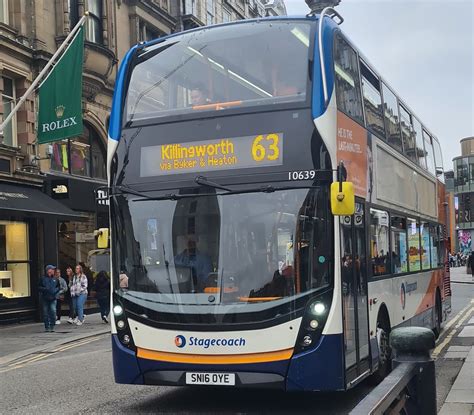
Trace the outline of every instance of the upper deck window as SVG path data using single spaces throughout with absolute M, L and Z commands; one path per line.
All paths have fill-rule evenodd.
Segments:
M 179 114 L 221 110 L 245 106 L 255 106 L 291 102 L 305 101 L 308 78 L 308 66 L 310 39 L 310 25 L 302 22 L 286 21 L 271 21 L 209 28 L 183 34 L 145 48 L 138 53 L 129 84 L 125 117 L 127 121 Z
M 358 58 L 356 53 L 352 47 L 340 36 L 336 36 L 335 51 L 336 96 L 338 108 L 361 124 L 363 124 L 363 117 L 361 93 L 359 72 L 358 67 Z
M 384 109 L 384 114 L 386 130 L 386 136 L 388 143 L 401 152 L 403 150 L 400 133 L 399 115 L 398 108 L 397 99 L 394 93 L 384 84 L 382 84 L 383 91 Z
M 422 133 L 422 126 L 419 120 L 414 117 L 412 118 L 413 122 L 413 131 L 415 135 L 416 139 L 416 152 L 418 160 L 419 165 L 425 169 L 427 169 L 426 160 L 426 151 L 424 148 Z
M 415 139 L 415 134 L 412 126 L 411 115 L 401 104 L 399 109 L 400 113 L 400 118 L 402 137 L 403 138 L 404 154 L 411 160 L 416 163 L 417 161 Z
M 383 115 L 381 94 L 380 91 L 380 82 L 377 76 L 361 61 L 360 64 L 362 80 L 363 97 L 366 121 L 366 124 L 368 128 L 380 137 L 384 137 L 385 135 Z

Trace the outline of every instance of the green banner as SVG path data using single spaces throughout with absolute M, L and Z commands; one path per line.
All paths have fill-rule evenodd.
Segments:
M 74 136 L 81 135 L 83 131 L 82 114 L 82 78 L 83 62 L 84 40 L 84 30 L 82 26 L 60 59 L 46 79 L 40 87 L 39 95 L 38 134 L 38 143 L 41 144 L 60 140 Z

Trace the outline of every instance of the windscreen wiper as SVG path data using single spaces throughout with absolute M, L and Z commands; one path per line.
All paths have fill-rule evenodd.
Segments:
M 208 180 L 206 177 L 202 176 L 196 176 L 194 182 L 202 186 L 206 186 L 217 189 L 224 190 L 230 192 L 233 190 L 228 187 L 224 186 L 212 181 Z

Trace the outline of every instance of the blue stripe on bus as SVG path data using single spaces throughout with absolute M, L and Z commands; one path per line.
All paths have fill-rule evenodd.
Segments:
M 339 26 L 330 18 L 324 20 L 323 29 L 323 40 L 322 44 L 325 62 L 327 91 L 330 100 L 334 85 L 333 49 L 334 30 Z M 313 73 L 313 84 L 312 111 L 313 119 L 317 118 L 325 112 L 326 108 L 324 101 L 324 95 L 322 85 L 322 78 L 319 57 L 319 47 L 318 32 L 316 32 L 316 36 L 314 56 Z
M 134 52 L 137 48 L 137 44 L 127 52 L 120 65 L 116 80 L 112 103 L 111 114 L 109 124 L 109 130 L 108 134 L 110 139 L 117 141 L 119 141 L 121 132 L 122 116 L 123 110 L 122 106 L 123 102 L 123 95 L 125 91 L 125 77 L 127 73 L 127 69 Z
M 314 349 L 294 356 L 291 360 L 287 376 L 287 390 L 329 391 L 341 390 L 345 390 L 344 379 L 344 359 L 343 334 L 337 334 L 335 335 L 327 335 L 322 337 L 318 346 Z
M 143 377 L 139 367 L 135 353 L 122 345 L 119 340 L 117 334 L 112 334 L 112 355 L 115 379 L 115 383 L 128 384 L 143 384 Z

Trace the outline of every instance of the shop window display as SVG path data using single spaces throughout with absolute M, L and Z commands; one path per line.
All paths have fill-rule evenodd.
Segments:
M 30 266 L 29 262 L 28 241 L 28 228 L 26 223 L 18 222 L 0 221 L 0 297 L 9 298 L 27 297 L 30 296 L 30 277 L 29 272 Z

